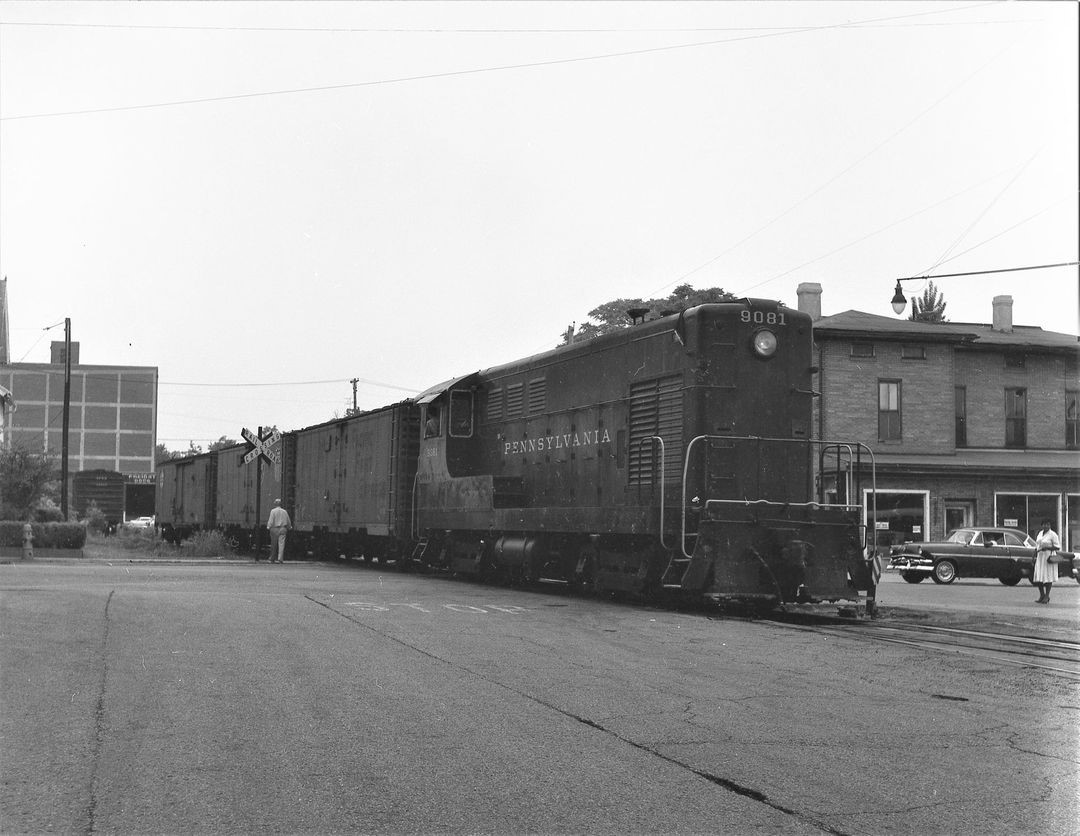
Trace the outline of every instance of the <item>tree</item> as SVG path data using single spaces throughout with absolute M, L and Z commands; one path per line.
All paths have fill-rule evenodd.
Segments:
M 57 468 L 52 458 L 43 453 L 33 453 L 21 448 L 14 448 L 9 450 L 0 450 L 0 519 L 19 520 L 29 519 L 38 503 L 47 496 L 57 477 Z
M 207 448 L 207 452 L 210 452 L 238 445 L 240 442 L 222 435 L 218 440 L 210 443 Z
M 922 300 L 912 297 L 912 312 L 909 318 L 912 321 L 939 323 L 945 322 L 944 312 L 946 307 L 946 303 L 931 279 L 923 293 Z
M 155 467 L 163 462 L 167 461 L 174 457 L 174 454 L 167 448 L 165 444 L 158 442 L 155 448 L 155 455 L 154 457 Z
M 688 283 L 676 287 L 667 297 L 644 300 L 637 298 L 621 298 L 602 304 L 588 313 L 591 320 L 583 323 L 575 329 L 572 324 L 562 336 L 563 345 L 623 329 L 631 325 L 627 312 L 632 309 L 643 309 L 647 318 L 669 313 L 682 311 L 701 304 L 730 301 L 738 298 L 718 287 L 696 290 Z

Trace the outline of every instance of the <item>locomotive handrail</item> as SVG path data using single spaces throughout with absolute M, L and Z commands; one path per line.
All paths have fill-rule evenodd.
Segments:
M 751 436 L 714 435 L 700 435 L 695 437 L 687 444 L 683 467 L 681 502 L 681 532 L 680 549 L 684 558 L 693 559 L 686 549 L 687 536 L 687 502 L 689 470 L 692 449 L 697 442 L 711 440 L 769 442 L 826 446 L 835 446 L 838 451 L 847 450 L 850 460 L 854 459 L 855 449 L 861 454 L 864 450 L 869 454 L 870 462 L 873 503 L 873 512 L 875 520 L 877 515 L 876 496 L 876 461 L 872 450 L 861 442 L 846 442 L 823 440 L 778 438 Z M 780 503 L 767 500 L 706 500 L 704 508 L 711 502 L 728 502 L 748 504 L 766 503 L 799 507 L 836 507 L 849 508 L 858 507 L 849 503 L 835 506 L 818 503 Z M 864 536 L 864 548 L 868 546 L 869 525 L 867 527 L 867 536 Z M 873 547 L 876 552 L 876 529 L 873 536 Z
M 664 536 L 665 508 L 665 496 L 666 492 L 664 483 L 665 479 L 665 444 L 662 437 L 653 435 L 639 439 L 637 443 L 640 451 L 640 446 L 643 442 L 652 440 L 660 442 L 660 465 L 659 469 L 660 477 L 660 517 L 659 521 L 660 543 L 662 548 L 668 549 Z M 655 488 L 656 483 L 655 478 L 652 483 Z
M 412 539 L 417 539 L 419 534 L 419 529 L 417 511 L 417 489 L 419 472 L 414 473 L 413 485 L 411 495 L 411 510 L 410 535 Z

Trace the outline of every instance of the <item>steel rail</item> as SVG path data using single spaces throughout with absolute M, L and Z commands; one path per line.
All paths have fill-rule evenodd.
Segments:
M 803 625 L 774 621 L 778 625 L 838 636 L 867 639 L 902 645 L 940 653 L 955 653 L 994 661 L 999 663 L 1048 671 L 1080 682 L 1080 643 L 1076 642 L 1020 636 L 931 625 L 890 624 L 816 625 Z M 1076 665 L 1069 668 L 1043 662 Z M 1032 650 L 1055 651 L 1060 653 L 1036 652 Z M 985 642 L 991 645 L 970 643 L 964 642 Z

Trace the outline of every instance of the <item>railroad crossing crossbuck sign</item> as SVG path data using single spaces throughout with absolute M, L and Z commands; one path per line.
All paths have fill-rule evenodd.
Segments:
M 248 464 L 260 457 L 270 464 L 280 467 L 281 457 L 280 450 L 274 449 L 280 441 L 281 435 L 277 428 L 264 435 L 258 435 L 245 428 L 240 431 L 242 436 L 250 448 L 243 458 L 244 463 Z

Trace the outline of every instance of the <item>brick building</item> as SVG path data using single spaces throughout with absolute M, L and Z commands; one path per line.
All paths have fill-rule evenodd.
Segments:
M 1067 548 L 1080 548 L 1080 347 L 1077 336 L 1012 324 L 1012 297 L 994 297 L 992 323 L 925 323 L 852 311 L 821 318 L 821 285 L 806 282 L 798 287 L 799 308 L 815 317 L 818 404 L 816 438 L 861 441 L 872 449 L 876 466 L 876 513 L 871 489 L 865 487 L 862 501 L 868 524 L 875 528 L 880 547 L 909 540 L 940 539 L 948 530 L 964 525 L 1014 526 L 1034 533 L 1044 517 L 1053 520 Z

